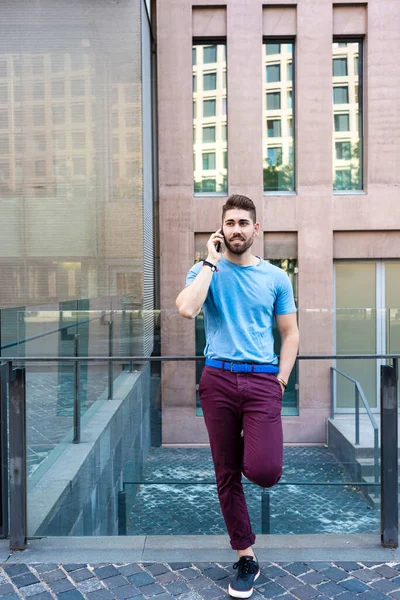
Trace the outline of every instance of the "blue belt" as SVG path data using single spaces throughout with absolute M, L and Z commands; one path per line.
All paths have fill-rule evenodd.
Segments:
M 238 373 L 275 373 L 279 372 L 278 366 L 270 364 L 259 364 L 243 363 L 239 363 L 209 359 L 205 359 L 205 365 L 207 366 Z

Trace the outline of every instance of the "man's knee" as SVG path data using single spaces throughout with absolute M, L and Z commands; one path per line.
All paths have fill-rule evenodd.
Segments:
M 244 467 L 243 473 L 250 481 L 264 488 L 269 488 L 273 486 L 278 482 L 282 475 L 282 466 L 269 464 L 270 465 L 262 465 L 258 466 L 254 465 L 248 468 Z

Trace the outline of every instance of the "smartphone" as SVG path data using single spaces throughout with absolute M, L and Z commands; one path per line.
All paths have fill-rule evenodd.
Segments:
M 218 253 L 221 252 L 221 242 L 218 242 L 216 246 L 216 250 Z M 223 236 L 223 234 L 222 225 L 221 226 L 221 230 Z

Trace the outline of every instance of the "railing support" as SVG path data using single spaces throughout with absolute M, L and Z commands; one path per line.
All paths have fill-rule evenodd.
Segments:
M 330 416 L 331 420 L 333 420 L 335 416 L 334 411 L 334 397 L 335 389 L 334 382 L 335 372 L 332 367 L 331 369 L 330 367 Z
M 381 365 L 381 543 L 383 547 L 398 548 L 398 430 L 397 387 L 397 359 L 393 359 L 393 366 Z
M 270 534 L 270 492 L 263 488 L 261 494 L 261 530 L 262 534 Z
M 26 547 L 27 525 L 26 448 L 26 401 L 25 368 L 17 368 L 13 374 L 13 378 L 9 384 L 9 394 L 10 398 L 9 411 L 10 437 L 9 451 L 10 453 L 10 550 L 24 550 Z
M 75 360 L 74 365 L 74 400 L 73 423 L 74 430 L 73 439 L 73 443 L 80 443 L 81 423 L 80 391 L 80 362 Z M 74 334 L 74 356 L 77 357 L 79 356 L 79 334 Z
M 114 311 L 111 311 L 110 319 L 108 322 L 108 339 L 109 353 L 109 357 L 113 357 L 113 347 L 114 325 L 114 321 L 113 317 L 114 315 Z M 113 360 L 108 360 L 108 399 L 113 399 Z
M 132 310 L 129 314 L 129 355 L 133 357 L 133 315 Z M 130 372 L 133 372 L 133 362 L 131 359 L 130 364 Z
M 360 443 L 360 424 L 359 420 L 360 416 L 360 396 L 358 386 L 356 383 L 355 390 L 355 441 L 355 445 L 359 445 Z
M 6 538 L 8 534 L 8 448 L 7 408 L 7 381 L 8 373 L 7 362 L 0 363 L 0 462 L 0 467 L 1 471 L 0 478 L 0 500 L 1 504 L 0 508 L 1 512 L 0 517 L 0 538 Z

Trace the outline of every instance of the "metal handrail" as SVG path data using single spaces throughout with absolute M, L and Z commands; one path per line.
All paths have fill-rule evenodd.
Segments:
M 335 367 L 331 367 L 330 370 L 331 394 L 331 419 L 334 419 L 334 371 L 345 378 L 351 381 L 355 384 L 355 445 L 360 445 L 360 428 L 359 423 L 360 411 L 359 398 L 361 397 L 363 403 L 374 431 L 374 481 L 376 485 L 379 481 L 379 429 L 359 381 L 344 373 Z
M 73 357 L 75 356 L 63 357 L 30 356 L 0 357 L 1 360 L 8 361 L 19 361 L 23 362 L 27 361 L 34 362 L 74 361 L 78 360 L 89 361 L 97 361 L 110 360 L 122 362 L 130 361 L 141 362 L 174 361 L 186 362 L 190 361 L 205 360 L 205 355 L 185 356 L 106 356 L 101 356 Z M 345 354 L 341 355 L 335 354 L 333 355 L 297 355 L 295 360 L 316 360 L 355 359 L 400 359 L 400 354 L 387 354 L 347 355 Z

